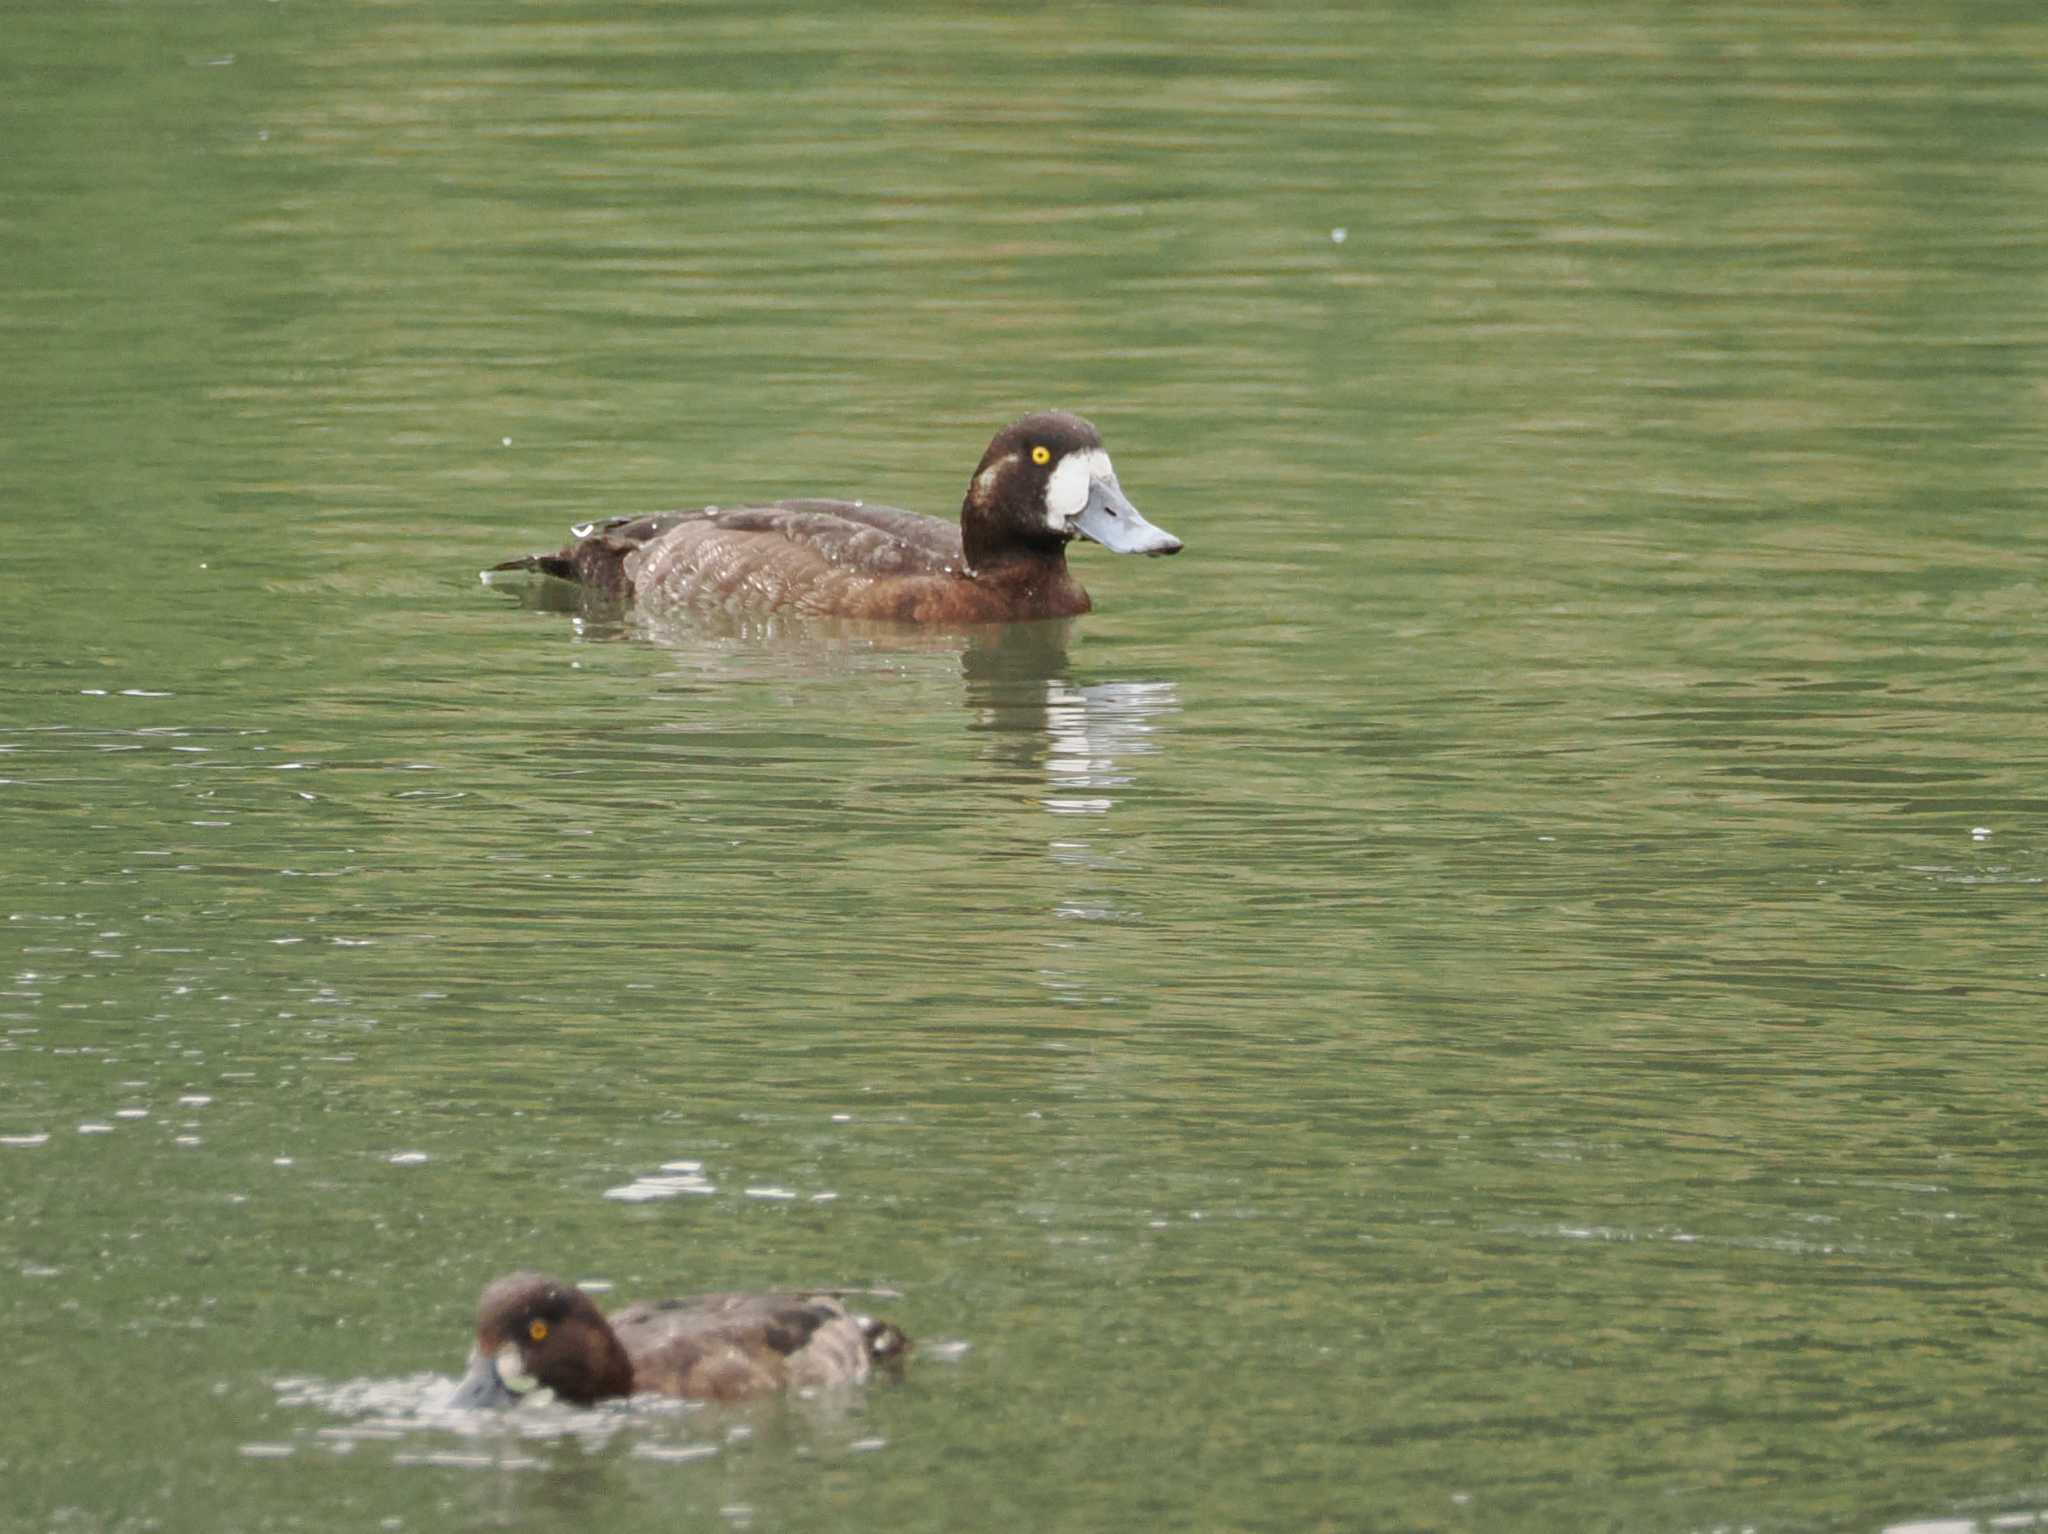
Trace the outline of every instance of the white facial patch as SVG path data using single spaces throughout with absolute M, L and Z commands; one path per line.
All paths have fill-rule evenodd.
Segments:
M 1018 455 L 1013 453 L 1005 456 L 992 463 L 977 476 L 974 487 L 977 497 L 985 501 L 993 496 L 998 481 L 1007 468 L 1018 461 Z
M 1047 523 L 1054 530 L 1065 531 L 1087 504 L 1093 479 L 1114 477 L 1109 455 L 1101 448 L 1075 450 L 1063 457 L 1048 481 L 1044 497 Z
M 499 1348 L 493 1359 L 500 1381 L 506 1388 L 516 1394 L 526 1394 L 538 1384 L 538 1380 L 526 1370 L 523 1355 L 517 1344 L 507 1342 Z

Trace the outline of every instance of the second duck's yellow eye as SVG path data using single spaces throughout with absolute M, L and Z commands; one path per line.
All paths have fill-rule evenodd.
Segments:
M 549 1329 L 547 1323 L 540 1319 L 535 1319 L 530 1324 L 528 1329 L 530 1338 L 536 1342 L 544 1341 L 547 1336 Z
M 1041 445 L 1032 447 L 1031 457 L 1034 464 L 1042 466 L 1050 461 L 1051 454 L 1048 448 Z

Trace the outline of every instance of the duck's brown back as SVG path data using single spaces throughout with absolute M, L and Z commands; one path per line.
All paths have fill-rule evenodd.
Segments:
M 648 534 L 625 560 L 624 575 L 634 598 L 644 606 L 683 605 L 753 612 L 775 610 L 865 616 L 877 586 L 957 577 L 964 566 L 958 527 L 899 509 L 833 501 L 796 501 L 653 518 L 616 531 L 629 536 L 645 525 Z
M 800 500 L 617 520 L 601 524 L 558 553 L 523 556 L 492 568 L 540 570 L 654 611 L 677 608 L 745 614 L 789 613 L 871 620 L 959 625 L 1070 617 L 1089 611 L 1089 597 L 1067 569 L 1061 546 L 1023 549 L 969 572 L 958 526 L 896 508 L 841 501 Z
M 857 1382 L 867 1377 L 874 1362 L 900 1352 L 906 1344 L 900 1332 L 885 1323 L 864 1322 L 834 1296 L 821 1294 L 721 1294 L 630 1306 L 609 1317 L 612 1328 L 633 1362 L 634 1390 L 683 1397 L 729 1400 L 766 1391 Z

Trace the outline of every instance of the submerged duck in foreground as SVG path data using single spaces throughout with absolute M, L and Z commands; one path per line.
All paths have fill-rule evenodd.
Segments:
M 894 1324 L 851 1313 L 839 1297 L 830 1293 L 724 1294 L 632 1305 L 608 1317 L 573 1283 L 525 1272 L 493 1281 L 479 1299 L 475 1345 L 465 1377 L 449 1400 L 450 1407 L 473 1408 L 512 1404 L 529 1391 L 544 1386 L 562 1400 L 580 1406 L 640 1393 L 729 1401 L 770 1391 L 858 1382 L 907 1353 L 910 1340 Z
M 1065 546 L 1078 535 L 1119 553 L 1174 554 L 1181 540 L 1148 522 L 1124 495 L 1096 428 L 1076 415 L 1048 411 L 1028 416 L 996 434 L 970 481 L 958 526 L 922 514 L 855 501 L 808 499 L 616 519 L 576 530 L 577 540 L 555 553 L 523 556 L 492 568 L 544 572 L 642 605 L 701 606 L 751 613 L 777 612 L 928 623 L 979 623 L 1069 617 L 1090 611 L 1090 598 L 1066 567 Z

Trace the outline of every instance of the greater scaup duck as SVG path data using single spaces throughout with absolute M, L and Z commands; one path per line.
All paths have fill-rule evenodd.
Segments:
M 1065 547 L 1078 534 L 1122 553 L 1174 554 L 1181 540 L 1149 523 L 1125 497 L 1095 426 L 1072 413 L 1046 412 L 1025 417 L 994 436 L 970 481 L 958 526 L 921 514 L 855 501 L 810 499 L 618 519 L 575 529 L 577 540 L 557 553 L 524 556 L 492 567 L 541 571 L 639 603 L 697 604 L 758 613 L 774 611 L 937 624 L 963 624 L 1068 617 L 1089 611 L 1091 599 L 1066 568 Z
M 772 1390 L 857 1382 L 906 1353 L 910 1340 L 893 1324 L 854 1314 L 831 1293 L 720 1294 L 628 1306 L 607 1318 L 585 1292 L 568 1282 L 528 1272 L 493 1281 L 479 1299 L 475 1345 L 466 1374 L 448 1404 L 466 1408 L 511 1404 L 532 1388 L 546 1387 L 562 1400 L 580 1406 L 639 1392 L 727 1401 Z

